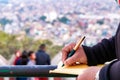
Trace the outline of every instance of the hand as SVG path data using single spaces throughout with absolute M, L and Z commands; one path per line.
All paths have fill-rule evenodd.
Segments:
M 77 80 L 95 80 L 96 73 L 102 68 L 98 67 L 93 66 L 95 67 L 90 67 L 86 70 L 85 70 L 83 74 L 79 75 L 77 78 Z
M 82 64 L 87 64 L 87 58 L 85 53 L 82 47 L 79 47 L 73 56 L 67 59 L 66 60 L 68 53 L 69 55 L 69 52 L 73 49 L 76 44 L 74 43 L 72 43 L 66 46 L 62 49 L 62 60 L 65 65 L 68 66 L 75 64 L 77 62 L 84 63 Z

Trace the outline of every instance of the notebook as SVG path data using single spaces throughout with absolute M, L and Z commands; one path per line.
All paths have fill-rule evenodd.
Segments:
M 84 64 L 77 64 L 79 65 L 69 66 L 60 67 L 54 70 L 50 70 L 50 73 L 54 73 L 67 74 L 77 75 L 81 74 L 89 67 L 91 67 Z M 99 65 L 97 66 L 102 67 L 104 65 Z

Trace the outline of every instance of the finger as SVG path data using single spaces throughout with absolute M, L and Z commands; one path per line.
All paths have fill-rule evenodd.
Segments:
M 75 66 L 76 64 L 77 63 L 73 63 L 72 66 Z
M 63 48 L 62 51 L 62 61 L 64 62 L 67 57 L 67 56 L 69 52 L 69 50 L 67 46 Z
M 64 62 L 66 60 L 67 56 L 71 50 L 72 50 L 75 45 L 75 43 L 72 43 L 66 46 L 62 49 L 62 61 Z
M 67 67 L 68 66 L 75 64 L 76 62 L 80 62 L 80 57 L 78 52 L 76 52 L 73 56 L 64 61 L 64 63 Z

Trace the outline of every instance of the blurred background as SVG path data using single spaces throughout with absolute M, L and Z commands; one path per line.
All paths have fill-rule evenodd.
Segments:
M 120 8 L 117 3 L 113 0 L 0 0 L 0 53 L 1 57 L 0 64 L 3 65 L 12 65 L 12 61 L 15 59 L 13 57 L 17 51 L 23 52 L 21 51 L 25 50 L 28 51 L 30 50 L 37 51 L 40 44 L 46 44 L 47 49 L 46 51 L 50 56 L 51 60 L 51 64 L 57 64 L 56 60 L 58 60 L 58 58 L 61 54 L 60 53 L 62 47 L 71 42 L 74 42 L 84 35 L 86 36 L 86 39 L 83 44 L 86 45 L 91 46 L 95 44 L 100 41 L 104 38 L 109 38 L 114 35 L 115 35 L 116 30 L 120 20 Z

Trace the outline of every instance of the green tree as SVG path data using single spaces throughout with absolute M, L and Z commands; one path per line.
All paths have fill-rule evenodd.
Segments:
M 30 50 L 37 51 L 40 44 L 44 44 L 42 43 L 46 44 L 47 48 L 47 51 L 50 55 L 52 59 L 54 56 L 55 55 L 61 50 L 62 46 L 54 45 L 53 44 L 50 40 L 40 40 L 42 39 L 38 40 L 35 40 L 26 36 L 22 39 L 21 40 L 17 40 L 17 38 L 20 36 L 16 35 L 13 35 L 7 34 L 1 31 L 0 32 L 0 38 L 1 36 L 0 43 L 0 54 L 2 55 L 7 59 L 8 59 L 12 56 L 10 55 L 15 53 L 15 51 L 19 50 L 23 51 L 21 50 L 28 50 L 26 51 Z

